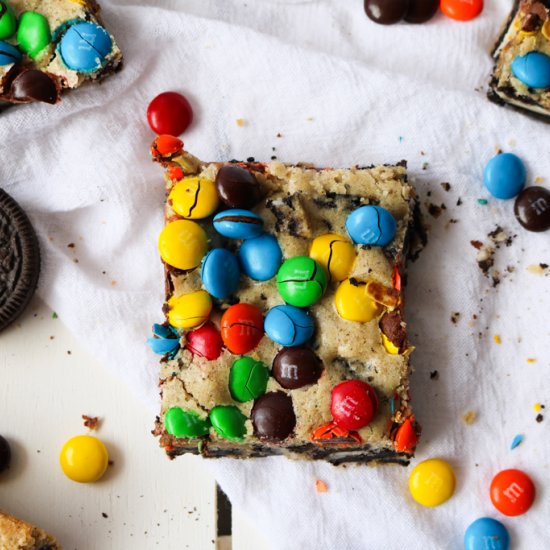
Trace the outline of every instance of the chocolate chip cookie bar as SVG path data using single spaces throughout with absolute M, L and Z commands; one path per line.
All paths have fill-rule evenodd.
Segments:
M 153 430 L 170 458 L 188 452 L 210 457 L 254 457 L 277 455 L 308 459 L 324 459 L 334 464 L 376 461 L 408 464 L 421 432 L 412 412 L 409 391 L 409 355 L 412 350 L 403 316 L 403 291 L 406 259 L 417 247 L 418 207 L 416 194 L 407 180 L 405 163 L 349 169 L 317 169 L 308 165 L 286 165 L 279 162 L 203 162 L 184 150 L 180 139 L 160 135 L 152 146 L 153 159 L 164 166 L 166 187 L 165 224 L 157 243 L 165 269 L 165 320 L 155 326 L 148 344 L 160 356 L 161 413 Z
M 488 95 L 491 100 L 499 104 L 512 106 L 544 120 L 550 121 L 550 0 L 522 0 L 517 1 L 503 33 L 493 52 L 496 63 L 492 78 Z
M 62 91 L 79 87 L 86 81 L 98 81 L 122 68 L 122 55 L 113 37 L 102 25 L 99 13 L 101 9 L 95 0 L 0 0 L 0 111 L 10 105 L 39 101 L 52 104 L 59 102 Z
M 0 548 L 12 550 L 61 550 L 61 546 L 57 542 L 55 538 L 41 529 L 0 511 Z

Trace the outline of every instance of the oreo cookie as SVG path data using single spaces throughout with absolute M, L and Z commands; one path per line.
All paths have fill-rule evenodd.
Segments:
M 0 189 L 0 331 L 6 327 L 22 313 L 32 297 L 37 285 L 40 269 L 40 251 L 37 237 L 29 219 L 20 206 L 4 190 Z

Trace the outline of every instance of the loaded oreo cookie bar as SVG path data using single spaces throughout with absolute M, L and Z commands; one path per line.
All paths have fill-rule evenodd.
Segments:
M 9 105 L 39 101 L 51 104 L 58 103 L 63 90 L 76 88 L 87 81 L 97 81 L 122 68 L 122 55 L 112 36 L 102 25 L 99 16 L 100 7 L 95 0 L 0 0 L 0 111 Z
M 165 268 L 165 321 L 154 326 L 154 334 L 148 341 L 153 351 L 162 355 L 160 373 L 162 409 L 154 432 L 170 458 L 184 453 L 199 453 L 207 457 L 252 457 L 282 454 L 307 459 L 324 459 L 334 464 L 370 461 L 408 463 L 418 440 L 419 428 L 412 414 L 409 393 L 409 343 L 404 322 L 402 284 L 407 253 L 415 224 L 416 194 L 407 182 L 405 165 L 344 169 L 316 169 L 310 166 L 251 162 L 204 163 L 185 151 L 179 138 L 159 135 L 152 147 L 153 158 L 164 166 L 166 187 L 165 224 L 157 243 Z
M 550 121 L 550 0 L 517 0 L 504 32 L 493 53 L 496 63 L 490 85 L 489 98 L 496 103 L 509 105 Z

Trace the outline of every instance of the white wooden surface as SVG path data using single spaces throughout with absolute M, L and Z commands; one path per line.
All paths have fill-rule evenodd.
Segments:
M 203 550 L 216 549 L 215 500 L 215 483 L 198 458 L 184 456 L 172 462 L 166 458 L 151 434 L 153 418 L 150 412 L 130 394 L 129 390 L 79 347 L 60 319 L 53 319 L 51 311 L 36 297 L 21 318 L 0 334 L 0 433 L 9 440 L 13 451 L 12 468 L 0 476 L 0 508 L 33 522 L 56 535 L 66 550 L 182 549 Z M 95 434 L 104 441 L 114 462 L 102 480 L 94 484 L 78 484 L 66 479 L 59 466 L 58 456 L 63 443 L 71 436 L 88 433 L 81 418 L 82 414 L 101 417 L 101 426 Z M 233 550 L 269 550 L 269 545 L 238 512 L 233 513 Z

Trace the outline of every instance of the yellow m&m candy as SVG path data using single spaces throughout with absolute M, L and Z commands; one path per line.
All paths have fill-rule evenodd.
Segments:
M 341 281 L 347 278 L 352 268 L 356 258 L 355 246 L 344 237 L 336 234 L 325 234 L 314 239 L 311 246 L 309 254 L 311 258 L 318 262 L 329 274 L 330 280 Z
M 409 487 L 411 494 L 415 501 L 424 506 L 431 507 L 439 506 L 448 500 L 454 493 L 456 481 L 453 469 L 446 461 L 439 459 L 429 459 L 418 464 L 411 473 L 409 480 Z
M 207 250 L 208 246 L 206 233 L 197 223 L 187 220 L 176 220 L 166 225 L 159 236 L 158 246 L 160 254 L 164 262 L 173 267 L 184 270 L 192 269 L 198 266 Z
M 379 316 L 383 312 L 383 307 L 374 301 L 367 292 L 367 284 L 362 282 L 356 282 L 355 280 L 345 279 L 339 286 L 335 294 L 335 304 L 338 312 L 341 317 L 347 320 L 358 322 L 368 322 Z
M 69 439 L 64 445 L 60 454 L 60 465 L 65 475 L 72 480 L 81 483 L 85 483 L 94 482 L 100 479 L 106 471 L 108 464 L 108 453 L 106 447 L 98 438 L 87 435 L 81 435 Z
M 212 214 L 216 209 L 219 203 L 218 193 L 214 182 L 210 180 L 197 177 L 181 179 L 175 184 L 170 193 L 168 199 L 174 211 L 182 217 L 192 219 L 200 219 L 205 218 Z
M 203 324 L 208 320 L 212 307 L 212 301 L 210 295 L 205 290 L 200 290 L 191 293 L 176 297 L 174 296 L 167 301 L 169 307 L 168 318 L 169 322 L 173 327 L 186 329 L 197 327 Z

